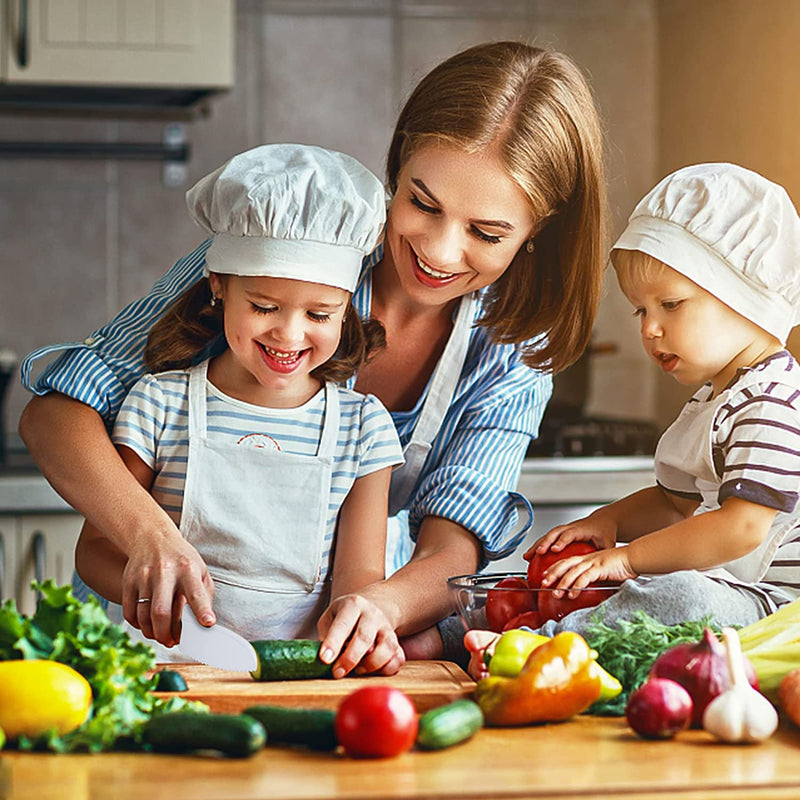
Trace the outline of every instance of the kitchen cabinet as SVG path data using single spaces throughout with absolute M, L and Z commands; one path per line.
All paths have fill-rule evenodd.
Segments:
M 130 87 L 204 87 L 229 88 L 234 82 L 233 46 L 234 0 L 26 0 L 8 0 L 0 5 L 0 13 L 7 15 L 0 22 L 0 90 L 33 88 L 37 86 Z
M 51 578 L 59 585 L 70 584 L 74 565 L 74 549 L 83 521 L 80 515 L 74 513 L 60 514 L 0 515 L 0 535 L 2 543 L 2 567 L 0 571 L 2 578 L 2 599 L 14 598 L 21 613 L 30 614 L 35 611 L 36 593 L 30 587 L 31 581 Z

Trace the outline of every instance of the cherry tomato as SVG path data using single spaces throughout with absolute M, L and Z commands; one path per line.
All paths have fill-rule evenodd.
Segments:
M 539 611 L 528 611 L 517 615 L 506 622 L 503 631 L 519 628 L 524 626 L 535 630 L 539 628 L 542 622 L 542 619 Z
M 608 591 L 594 589 L 591 585 L 581 590 L 576 598 L 570 599 L 566 592 L 559 598 L 554 597 L 552 592 L 546 591 L 540 592 L 538 603 L 541 623 L 551 619 L 558 621 L 568 614 L 578 609 L 596 606 L 611 595 Z
M 498 582 L 495 587 L 488 592 L 486 606 L 486 618 L 490 629 L 497 632 L 501 632 L 508 621 L 519 614 L 536 609 L 536 600 L 535 593 L 530 591 L 527 583 L 523 577 L 507 577 Z
M 542 554 L 536 553 L 528 564 L 527 575 L 527 581 L 529 586 L 534 589 L 541 588 L 543 574 L 549 566 L 564 558 L 589 554 L 598 550 L 595 546 L 588 542 L 573 542 L 565 546 L 563 550 L 556 552 L 549 550 Z
M 409 750 L 415 742 L 418 730 L 418 717 L 414 704 L 404 692 L 384 685 L 363 687 L 346 696 L 339 707 L 334 722 L 337 739 L 348 755 L 355 757 L 392 757 Z

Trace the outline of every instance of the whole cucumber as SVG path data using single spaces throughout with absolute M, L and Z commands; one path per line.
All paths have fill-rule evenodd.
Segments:
M 467 699 L 461 699 L 429 711 L 420 716 L 418 733 L 416 742 L 419 748 L 430 750 L 441 749 L 455 745 L 470 738 L 483 726 L 484 718 L 482 710 L 474 701 Z
M 319 658 L 320 641 L 298 639 L 296 640 L 259 640 L 251 642 L 257 656 L 258 662 L 257 668 L 251 674 L 255 681 L 269 681 L 332 678 L 331 665 L 323 663 Z
M 336 713 L 332 710 L 303 708 L 290 708 L 272 705 L 259 705 L 246 708 L 243 712 L 262 723 L 267 732 L 270 743 L 286 743 L 303 745 L 316 750 L 334 750 L 338 745 L 334 725 Z
M 238 715 L 216 714 L 188 710 L 159 714 L 148 720 L 143 729 L 143 741 L 155 752 L 184 753 L 202 750 L 214 750 L 231 757 L 247 757 L 261 749 L 266 744 L 266 733 L 262 724 L 253 718 L 243 714 Z

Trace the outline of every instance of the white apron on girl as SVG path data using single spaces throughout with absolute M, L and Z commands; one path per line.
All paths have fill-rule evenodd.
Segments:
M 325 538 L 334 452 L 340 423 L 338 390 L 334 384 L 326 383 L 324 422 L 316 457 L 240 446 L 232 442 L 207 438 L 207 361 L 189 369 L 189 449 L 180 528 L 184 537 L 197 549 L 207 566 L 215 585 L 213 604 L 218 623 L 235 630 L 247 639 L 317 638 L 316 622 L 327 605 L 329 582 L 320 580 L 322 552 Z M 155 646 L 158 661 L 192 661 L 180 653 L 180 646 L 171 649 Z M 135 638 L 141 638 L 140 632 L 125 624 Z
M 687 403 L 676 420 L 662 435 L 655 453 L 656 479 L 665 487 L 681 492 L 700 493 L 703 499 L 695 514 L 703 513 L 719 508 L 718 495 L 722 480 L 714 469 L 712 425 L 717 412 L 732 396 L 751 386 L 776 381 L 800 390 L 800 380 L 796 371 L 786 372 L 782 369 L 778 375 L 768 369 L 748 370 L 730 387 L 711 400 Z M 789 532 L 798 526 L 797 513 L 789 515 L 779 512 L 763 542 L 753 551 L 720 567 L 702 571 L 707 575 L 724 579 L 730 582 L 749 585 L 764 579 L 779 547 Z
M 409 560 L 411 553 L 411 542 L 403 526 L 397 523 L 396 515 L 407 508 L 426 460 L 452 402 L 466 358 L 470 339 L 470 332 L 479 300 L 478 293 L 473 293 L 461 299 L 452 332 L 442 355 L 433 373 L 423 405 L 409 441 L 403 449 L 404 463 L 392 472 L 389 499 L 389 524 L 387 534 L 386 575 L 390 575 Z M 533 512 L 527 499 L 522 494 L 510 493 L 528 513 L 528 521 L 520 533 L 526 532 L 532 524 Z

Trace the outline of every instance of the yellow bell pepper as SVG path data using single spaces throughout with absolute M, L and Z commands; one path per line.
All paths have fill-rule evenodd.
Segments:
M 591 650 L 584 639 L 578 633 L 562 632 L 532 651 L 517 677 L 490 676 L 479 681 L 476 688 L 476 699 L 483 712 L 487 725 L 504 726 L 518 726 L 541 722 L 565 720 L 585 710 L 601 696 L 602 678 Z
M 519 629 L 513 629 L 504 633 L 497 641 L 495 648 L 488 665 L 489 674 L 515 678 L 520 673 L 531 652 L 544 643 L 548 642 L 551 638 L 528 631 Z

